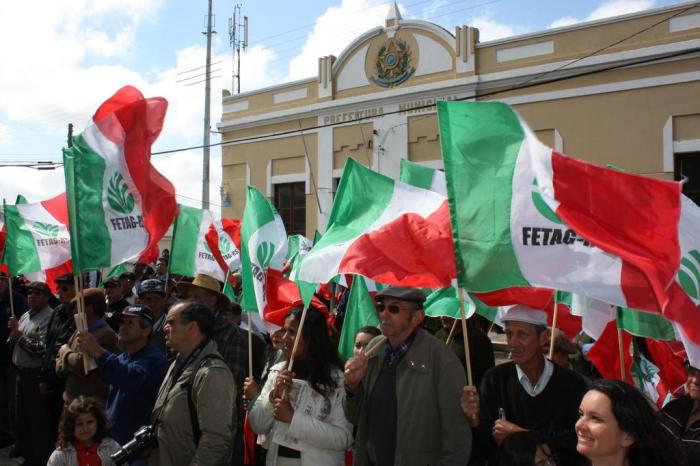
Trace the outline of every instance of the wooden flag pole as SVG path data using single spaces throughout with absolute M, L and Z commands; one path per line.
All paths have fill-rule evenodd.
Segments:
M 11 274 L 8 265 L 8 278 L 7 276 L 8 283 L 8 287 L 10 306 L 11 313 L 12 317 L 16 319 L 16 315 L 15 312 L 13 295 L 12 280 Z
M 451 329 L 448 336 L 446 340 L 446 344 L 448 347 L 451 343 L 453 339 L 457 326 L 458 320 L 454 318 L 454 321 L 451 327 Z
M 557 327 L 558 307 L 559 303 L 557 302 L 556 293 L 555 291 L 554 312 L 552 324 L 552 329 L 550 339 L 549 359 L 552 360 L 554 352 L 555 342 L 556 337 L 557 333 Z
M 301 335 L 306 316 L 310 304 L 304 308 L 302 312 L 301 318 L 298 327 L 297 332 L 288 365 L 287 370 L 291 372 L 293 367 L 294 359 L 294 355 L 296 351 Z
M 620 364 L 620 376 L 621 376 L 620 380 L 625 381 L 625 372 L 626 372 L 625 368 L 623 340 L 622 329 L 618 327 L 617 329 L 618 341 L 619 352 Z
M 251 317 L 250 312 L 246 312 L 247 314 L 248 328 L 248 362 L 249 376 L 253 381 L 254 377 L 253 374 L 253 370 L 252 339 L 253 338 L 252 333 L 252 321 Z
M 74 317 L 76 323 L 76 327 L 79 332 L 87 332 L 87 324 L 84 305 L 84 300 L 82 282 L 82 276 L 79 272 L 78 276 L 74 274 L 74 284 L 76 291 L 75 304 L 78 310 Z M 82 353 L 81 358 L 83 362 L 83 368 L 86 375 L 89 373 L 89 363 L 87 354 Z
M 463 335 L 463 339 L 465 355 L 465 359 L 467 371 L 467 377 L 468 385 L 473 385 L 473 381 L 471 364 L 468 333 L 467 329 L 466 316 L 464 308 L 464 297 L 462 294 L 460 297 L 460 289 L 457 287 L 458 297 L 460 304 L 461 322 Z
M 13 294 L 12 283 L 12 272 L 10 269 L 9 260 L 7 263 L 7 274 L 9 297 L 11 314 L 16 320 L 16 314 L 15 314 Z M 3 213 L 6 217 L 7 208 L 6 201 L 3 197 Z M 6 244 L 12 244 L 10 238 L 6 237 Z

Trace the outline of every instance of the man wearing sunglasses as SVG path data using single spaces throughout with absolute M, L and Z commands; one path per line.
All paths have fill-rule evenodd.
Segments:
M 13 317 L 10 321 L 10 335 L 9 342 L 14 346 L 12 360 L 17 369 L 18 373 L 16 396 L 17 428 L 17 441 L 15 445 L 18 454 L 24 457 L 25 464 L 29 466 L 46 464 L 48 457 L 41 453 L 40 445 L 36 443 L 42 436 L 37 434 L 37 429 L 46 427 L 46 423 L 42 421 L 41 398 L 38 386 L 42 357 L 45 350 L 44 341 L 48 322 L 53 312 L 52 308 L 49 303 L 51 292 L 46 283 L 35 281 L 26 286 L 30 311 L 25 313 L 18 320 Z
M 44 399 L 45 414 L 44 419 L 48 424 L 49 437 L 43 439 L 42 447 L 48 451 L 47 460 L 55 445 L 59 419 L 63 408 L 63 392 L 65 388 L 65 380 L 60 378 L 56 374 L 55 363 L 59 348 L 69 340 L 76 328 L 73 313 L 73 300 L 76 296 L 73 274 L 65 274 L 56 279 L 57 291 L 60 304 L 55 308 L 47 326 L 45 344 L 46 345 L 40 373 L 40 383 L 39 387 Z
M 428 464 L 467 465 L 471 451 L 471 432 L 468 423 L 459 410 L 459 397 L 466 378 L 457 356 L 442 342 L 420 327 L 424 317 L 423 304 L 425 297 L 422 291 L 413 288 L 393 287 L 377 293 L 376 298 L 380 329 L 386 341 L 379 343 L 383 337 L 376 337 L 367 347 L 379 349 L 368 355 L 361 354 L 348 360 L 345 367 L 346 398 L 344 405 L 346 416 L 357 427 L 354 466 L 424 465 Z

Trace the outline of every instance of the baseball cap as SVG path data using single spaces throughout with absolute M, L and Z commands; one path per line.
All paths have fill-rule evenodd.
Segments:
M 141 282 L 138 291 L 138 296 L 141 296 L 145 294 L 152 293 L 161 294 L 159 295 L 165 296 L 165 284 L 161 280 L 155 279 L 149 279 Z
M 30 283 L 25 287 L 28 289 L 40 291 L 46 294 L 50 295 L 51 291 L 49 287 L 45 282 L 35 281 Z
M 121 285 L 119 278 L 115 276 L 112 276 L 105 280 L 103 283 L 104 288 L 113 287 L 120 287 Z
M 153 313 L 149 307 L 145 305 L 139 304 L 135 304 L 129 306 L 122 311 L 122 315 L 132 316 L 145 318 L 153 326 L 154 320 Z

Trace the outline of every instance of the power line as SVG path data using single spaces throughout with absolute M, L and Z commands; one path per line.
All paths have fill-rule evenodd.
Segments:
M 454 100 L 459 101 L 463 101 L 494 96 L 500 94 L 547 84 L 555 83 L 612 70 L 673 58 L 700 52 L 700 47 L 695 48 L 683 51 L 670 53 L 662 56 L 650 57 L 631 62 L 611 66 L 553 79 L 545 81 L 531 82 L 521 86 L 515 85 L 506 88 Z M 295 134 L 300 132 L 299 128 L 285 131 L 241 138 L 229 141 L 224 141 L 217 143 L 211 144 L 210 147 L 219 146 L 223 147 L 229 145 L 269 138 Z M 349 119 L 345 121 L 317 125 L 303 128 L 302 130 L 306 131 L 348 124 L 360 121 L 373 119 L 377 117 L 376 115 Z M 162 155 L 191 150 L 201 149 L 203 146 L 191 146 L 189 147 L 155 152 L 151 155 Z M 435 107 L 433 103 L 427 105 L 412 107 L 412 111 Z M 381 116 L 396 114 L 403 112 L 403 109 L 384 113 Z
M 529 78 L 523 82 L 505 88 L 457 99 L 454 101 L 464 101 L 495 96 L 501 94 L 548 84 L 556 83 L 613 70 L 675 58 L 700 52 L 700 46 L 692 49 L 646 58 L 587 71 L 544 81 L 532 82 Z M 349 124 L 377 118 L 377 115 L 350 119 L 345 121 L 323 124 L 273 133 L 253 136 L 210 144 L 207 147 L 219 147 L 270 138 L 290 135 L 312 130 Z M 192 150 L 203 149 L 203 145 L 191 146 L 154 152 L 152 152 L 151 156 L 162 156 Z M 420 106 L 412 107 L 411 111 L 433 108 L 436 104 L 427 104 Z M 381 116 L 401 113 L 406 110 L 395 110 L 397 111 L 385 112 Z M 543 74 L 540 78 L 554 71 L 552 70 Z M 63 164 L 59 161 L 57 167 Z M 557 71 L 563 69 L 559 67 Z M 0 167 L 5 166 L 0 163 Z

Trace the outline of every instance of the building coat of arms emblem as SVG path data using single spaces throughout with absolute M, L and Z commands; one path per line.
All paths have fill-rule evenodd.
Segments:
M 379 48 L 375 65 L 375 74 L 369 78 L 376 84 L 382 87 L 388 88 L 400 85 L 411 77 L 415 71 L 412 61 L 412 54 L 410 48 L 405 41 L 396 38 L 392 38 Z

